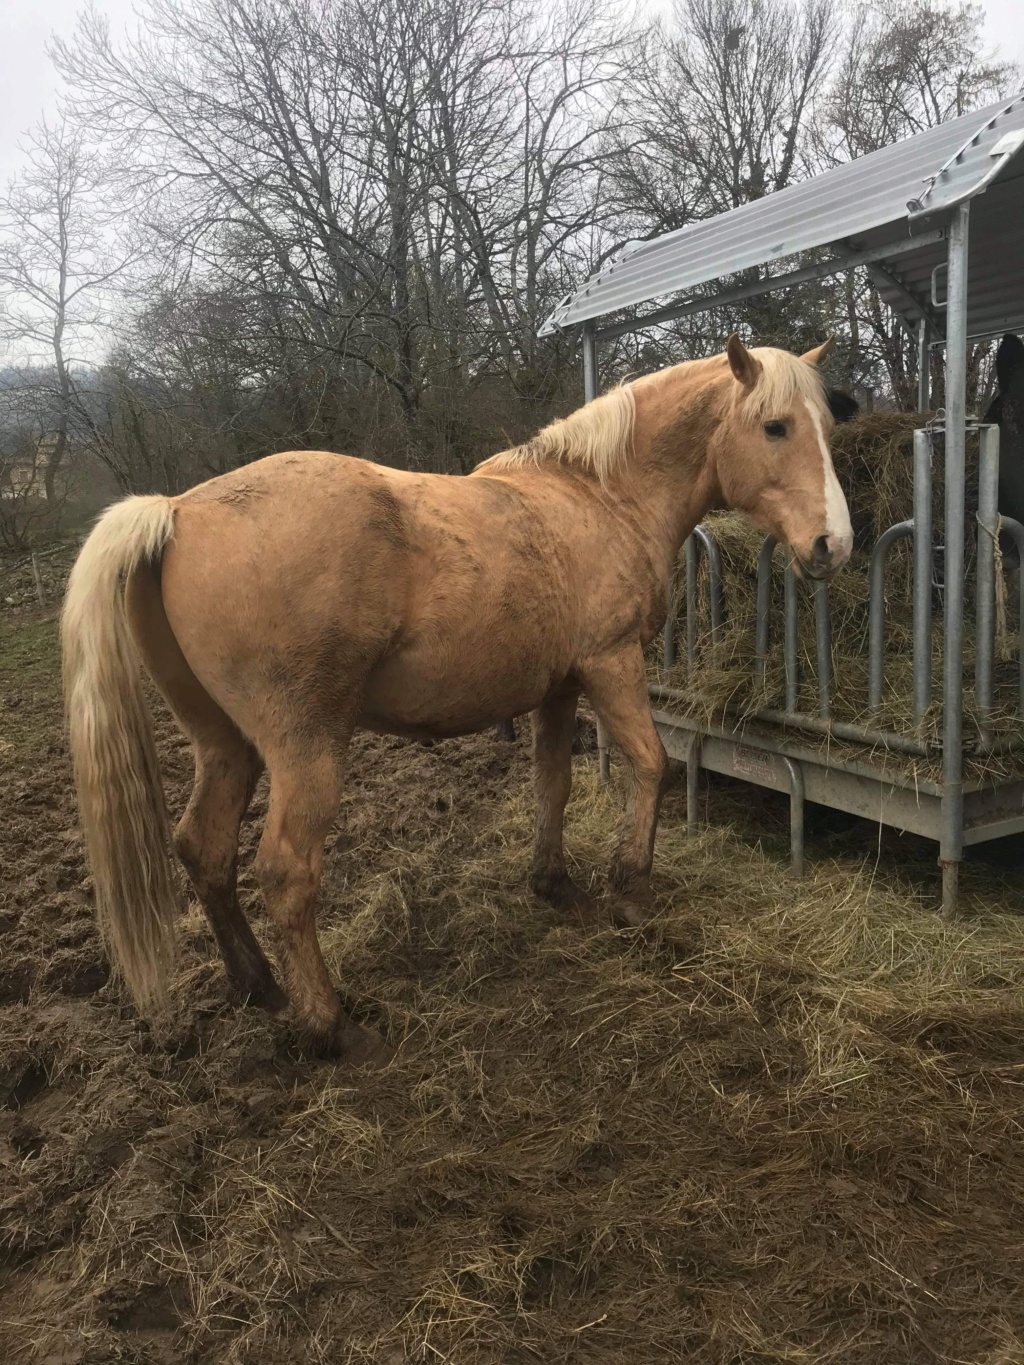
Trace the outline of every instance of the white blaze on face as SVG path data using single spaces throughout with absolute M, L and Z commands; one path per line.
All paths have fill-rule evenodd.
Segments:
M 821 415 L 815 406 L 804 400 L 817 437 L 823 461 L 825 522 L 824 534 L 828 537 L 836 561 L 840 562 L 848 558 L 853 546 L 853 533 L 847 503 L 837 478 L 824 432 Z

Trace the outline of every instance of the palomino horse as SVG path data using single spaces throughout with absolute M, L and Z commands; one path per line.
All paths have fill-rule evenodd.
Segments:
M 814 579 L 833 573 L 849 556 L 853 533 L 827 445 L 832 419 L 817 366 L 829 343 L 801 358 L 776 349 L 748 349 L 734 336 L 724 356 L 678 365 L 608 392 L 520 447 L 492 457 L 466 477 L 413 474 L 325 452 L 280 453 L 205 483 L 178 497 L 131 497 L 110 508 L 90 535 L 71 574 L 62 620 L 66 701 L 75 773 L 101 928 L 127 984 L 143 1008 L 161 997 L 169 971 L 176 909 L 162 788 L 138 664 L 139 655 L 194 746 L 196 786 L 173 839 L 221 949 L 230 985 L 242 999 L 276 1009 L 285 999 L 237 900 L 236 867 L 240 823 L 264 764 L 270 775 L 269 807 L 255 866 L 275 931 L 287 989 L 299 1022 L 349 1062 L 374 1061 L 387 1051 L 379 1037 L 344 1015 L 321 955 L 313 919 L 326 837 L 338 809 L 346 747 L 356 727 L 419 738 L 461 735 L 532 710 L 537 802 L 532 887 L 546 900 L 567 907 L 580 895 L 567 874 L 561 841 L 577 700 L 584 693 L 627 763 L 629 799 L 610 873 L 620 917 L 635 924 L 644 916 L 666 757 L 649 708 L 642 650 L 665 621 L 673 568 L 682 542 L 709 508 L 738 507 L 790 547 L 796 562 Z

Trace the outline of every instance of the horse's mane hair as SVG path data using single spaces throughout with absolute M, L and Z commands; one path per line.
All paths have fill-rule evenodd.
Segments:
M 750 354 L 760 363 L 761 372 L 756 383 L 740 401 L 739 408 L 742 416 L 750 421 L 760 423 L 781 415 L 791 408 L 798 399 L 803 399 L 820 414 L 828 429 L 833 422 L 823 381 L 816 367 L 787 351 L 770 347 L 750 348 Z
M 512 470 L 549 461 L 564 463 L 594 474 L 602 484 L 630 457 L 635 415 L 635 402 L 631 384 L 624 384 L 600 396 L 564 418 L 550 424 L 525 443 L 491 456 L 476 467 L 480 471 Z M 753 388 L 738 402 L 741 417 L 760 423 L 789 410 L 797 399 L 806 399 L 829 427 L 833 424 L 825 389 L 817 369 L 791 353 L 777 348 L 752 348 L 750 353 L 760 364 L 761 372 Z
M 550 424 L 525 443 L 492 456 L 476 468 L 483 470 L 508 470 L 549 461 L 561 462 L 594 473 L 602 485 L 628 456 L 631 450 L 635 411 L 635 403 L 631 386 L 622 385 L 596 398 L 568 416 Z

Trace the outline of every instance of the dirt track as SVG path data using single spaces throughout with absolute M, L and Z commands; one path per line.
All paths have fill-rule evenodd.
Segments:
M 903 865 L 923 851 L 863 827 L 818 837 L 805 884 L 790 881 L 781 855 L 781 813 L 764 807 L 745 834 L 720 823 L 689 845 L 681 833 L 679 792 L 668 797 L 658 858 L 659 920 L 643 937 L 573 926 L 525 894 L 530 808 L 526 750 L 484 737 L 430 747 L 360 736 L 327 873 L 321 922 L 326 954 L 356 1013 L 387 1032 L 400 1051 L 388 1071 L 364 1078 L 307 1057 L 284 1021 L 227 1006 L 212 938 L 194 906 L 183 920 L 179 969 L 169 1018 L 144 1025 L 108 977 L 94 930 L 60 721 L 55 626 L 21 603 L 15 586 L 0 646 L 0 1362 L 109 1362 L 487 1362 L 971 1362 L 1012 1365 L 1024 1360 L 1024 1149 L 1022 1145 L 1024 936 L 1020 876 L 976 864 L 964 877 L 971 918 L 950 931 L 937 922 Z M 568 841 L 584 881 L 604 868 L 617 807 L 581 755 Z M 184 804 L 191 758 L 164 717 L 159 739 L 172 810 Z M 742 826 L 749 800 L 718 795 L 715 818 Z M 265 797 L 260 792 L 245 831 L 244 856 L 252 853 Z M 245 901 L 262 932 L 252 880 L 244 876 Z M 748 841 L 768 821 L 764 848 Z

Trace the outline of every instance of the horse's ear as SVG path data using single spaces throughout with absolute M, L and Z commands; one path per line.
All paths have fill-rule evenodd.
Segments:
M 810 365 L 818 367 L 832 349 L 834 344 L 834 337 L 829 337 L 823 344 L 803 354 L 801 359 Z
M 1016 335 L 1008 333 L 1004 335 L 998 348 L 995 361 L 997 381 L 1000 390 L 1004 391 L 1008 388 L 1015 373 L 1020 369 L 1024 369 L 1024 342 Z
M 837 424 L 849 421 L 860 413 L 860 406 L 857 400 L 851 395 L 840 389 L 832 388 L 827 391 L 826 397 L 833 419 Z
M 726 352 L 733 375 L 744 387 L 751 388 L 756 383 L 761 371 L 760 363 L 745 346 L 738 334 L 733 333 L 727 343 Z

